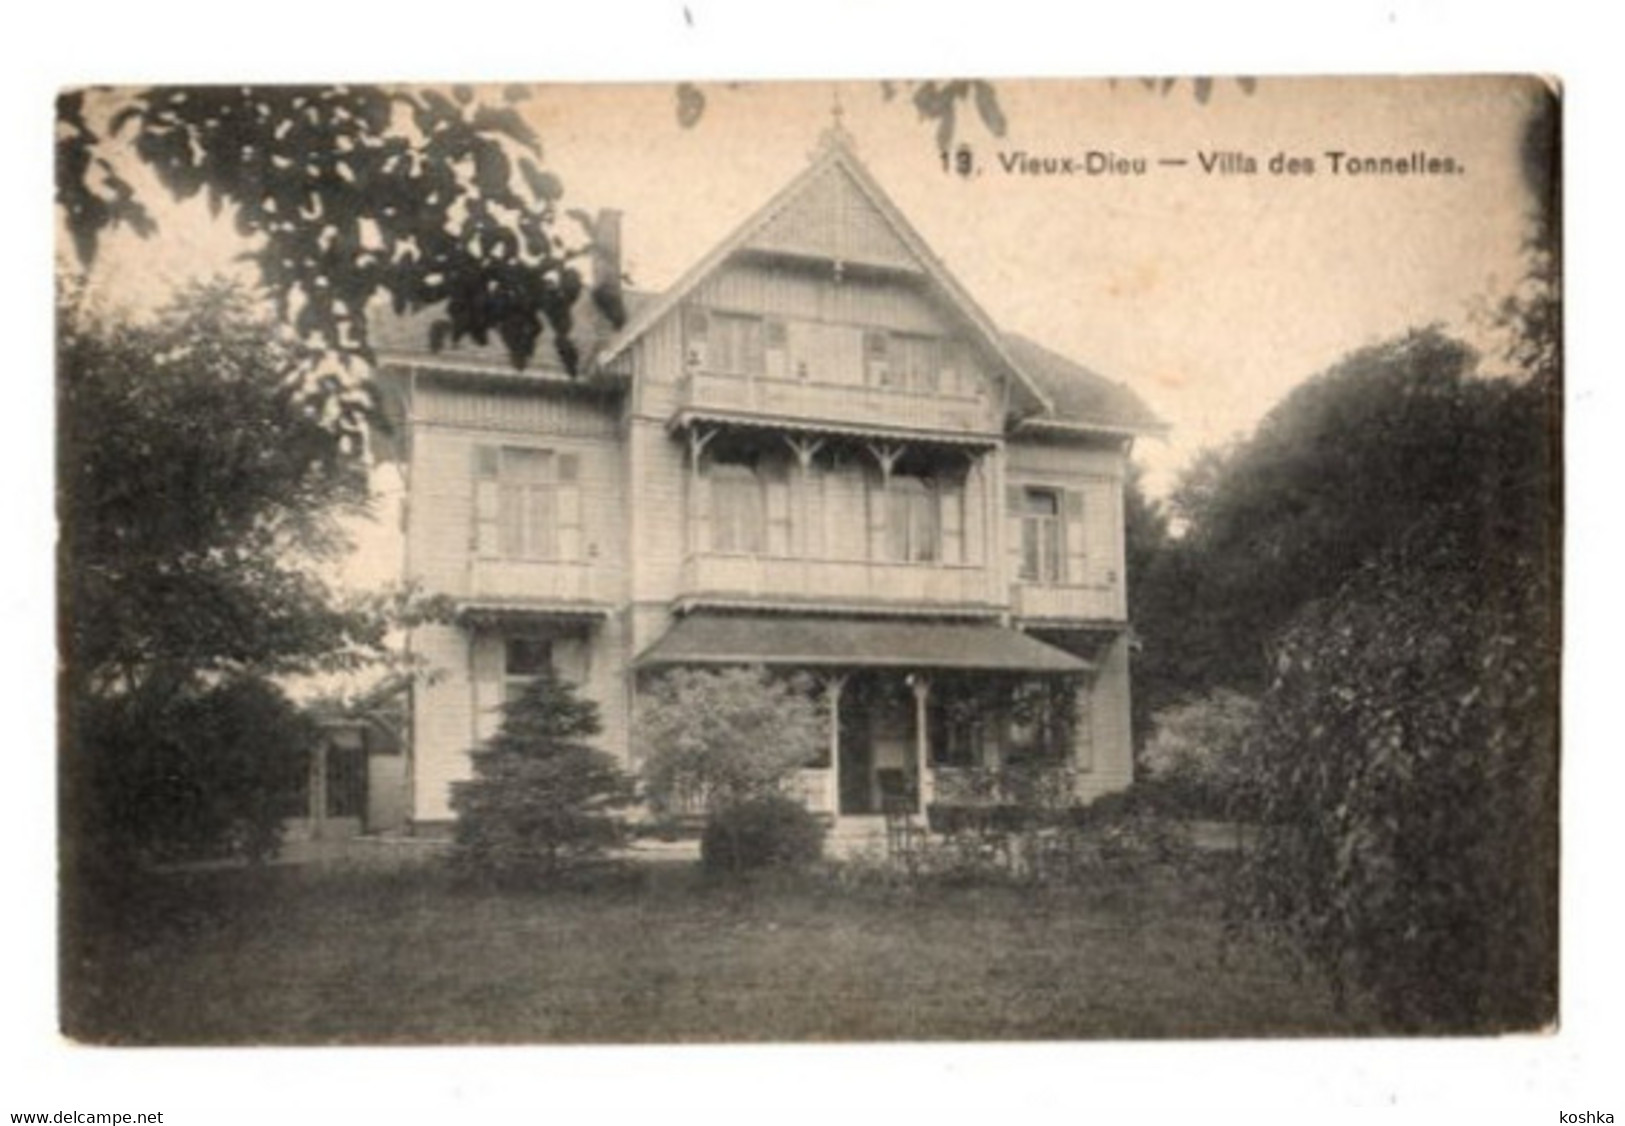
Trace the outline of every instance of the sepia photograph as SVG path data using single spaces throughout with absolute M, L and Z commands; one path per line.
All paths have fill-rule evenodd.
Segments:
M 1562 88 L 1540 75 L 1301 77 L 1216 75 L 1161 78 L 135 85 L 65 87 L 54 104 L 60 1035 L 83 1046 L 550 1045 L 1431 1038 L 1558 1034 L 1563 505 Z

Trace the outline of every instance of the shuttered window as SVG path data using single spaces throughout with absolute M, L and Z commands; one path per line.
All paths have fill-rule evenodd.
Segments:
M 758 376 L 765 374 L 765 360 L 763 323 L 760 318 L 728 314 L 712 313 L 710 317 L 708 340 L 709 356 L 707 367 L 713 372 Z
M 933 337 L 918 335 L 897 335 L 892 338 L 893 363 L 898 386 L 919 394 L 934 394 L 938 393 L 942 363 L 941 341 Z
M 1007 504 L 1014 533 L 1018 575 L 1021 581 L 1037 584 L 1089 583 L 1087 550 L 1089 537 L 1084 492 L 1077 489 L 1015 486 L 1010 488 Z
M 1053 584 L 1063 580 L 1063 523 L 1060 497 L 1056 490 L 1027 488 L 1020 491 L 1021 551 L 1020 578 L 1027 582 Z
M 863 333 L 865 376 L 867 385 L 922 394 L 936 394 L 941 388 L 946 353 L 944 341 L 933 336 L 870 331 Z
M 579 490 L 579 457 L 575 454 L 525 447 L 480 447 L 474 450 L 473 549 L 480 557 L 522 560 L 579 560 L 582 556 L 581 509 Z

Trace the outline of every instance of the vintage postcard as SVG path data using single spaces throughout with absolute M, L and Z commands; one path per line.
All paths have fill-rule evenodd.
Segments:
M 109 1045 L 813 1042 L 1359 1037 L 1550 1031 L 1556 1026 L 1562 465 L 1560 91 L 1540 77 L 1185 78 L 425 86 L 167 86 L 65 90 L 57 105 L 62 864 L 61 1031 Z

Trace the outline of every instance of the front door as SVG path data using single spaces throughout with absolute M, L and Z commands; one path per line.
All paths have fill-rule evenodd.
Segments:
M 881 814 L 891 802 L 904 802 L 915 793 L 915 738 L 912 696 L 902 680 L 882 675 L 849 683 L 841 714 L 840 751 L 840 811 L 842 815 Z

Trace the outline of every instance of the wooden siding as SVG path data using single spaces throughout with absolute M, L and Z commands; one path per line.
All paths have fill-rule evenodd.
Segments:
M 819 273 L 746 262 L 731 262 L 695 289 L 686 304 L 822 324 L 858 326 L 929 335 L 955 336 L 956 324 L 918 287 L 893 281 L 850 277 L 837 284 L 827 272 Z
M 614 515 L 635 507 L 637 515 L 634 525 L 635 539 L 631 546 L 633 568 L 630 595 L 634 601 L 668 601 L 677 595 L 679 574 L 685 551 L 684 525 L 686 498 L 684 446 L 651 420 L 637 419 L 630 426 L 628 436 L 631 476 L 636 492 L 620 501 Z
M 620 444 L 609 438 L 586 438 L 510 428 L 475 430 L 419 423 L 414 432 L 408 546 L 413 576 L 432 591 L 457 596 L 618 600 L 624 597 L 628 567 L 627 526 L 623 515 L 626 493 Z M 578 457 L 580 537 L 572 558 L 530 562 L 482 555 L 475 547 L 474 472 L 476 449 L 495 446 L 535 448 Z
M 441 821 L 452 817 L 450 802 L 453 785 L 472 776 L 468 752 L 497 731 L 505 688 L 505 644 L 509 636 L 547 636 L 552 641 L 554 665 L 560 676 L 576 684 L 584 697 L 598 704 L 604 731 L 593 743 L 628 764 L 629 760 L 626 668 L 629 660 L 623 616 L 614 616 L 593 626 L 532 624 L 474 630 L 438 625 L 419 628 L 414 634 L 414 650 L 424 659 L 432 675 L 419 683 L 414 695 L 414 776 L 412 817 L 418 821 Z
M 587 438 L 613 439 L 616 428 L 616 410 L 609 398 L 596 396 L 571 388 L 505 388 L 498 385 L 468 385 L 444 386 L 425 380 L 419 382 L 414 406 L 416 422 L 473 430 L 493 430 Z
M 1089 688 L 1089 697 L 1083 712 L 1087 725 L 1089 769 L 1078 774 L 1078 796 L 1086 800 L 1128 787 L 1133 779 L 1129 637 L 1125 631 L 1102 647 L 1096 658 L 1101 665 Z
M 752 247 L 799 255 L 906 269 L 919 269 L 919 262 L 847 172 L 833 164 L 820 176 L 814 179 L 748 242 Z
M 1121 620 L 1126 618 L 1126 584 L 1123 531 L 1122 482 L 1125 458 L 1116 447 L 1011 442 L 1006 448 L 1006 490 L 1003 500 L 1006 572 L 1011 588 L 1012 611 L 1017 617 L 1038 619 Z M 1013 499 L 1025 488 L 1052 488 L 1066 499 L 1067 561 L 1063 581 L 1044 584 L 1025 582 L 1020 578 L 1021 522 L 1013 507 Z
M 442 821 L 452 817 L 449 800 L 452 784 L 470 776 L 468 753 L 474 744 L 473 702 L 469 686 L 469 649 L 466 633 L 449 625 L 427 625 L 414 630 L 412 640 L 414 655 L 420 658 L 431 675 L 418 679 L 413 694 L 413 819 L 419 821 Z

